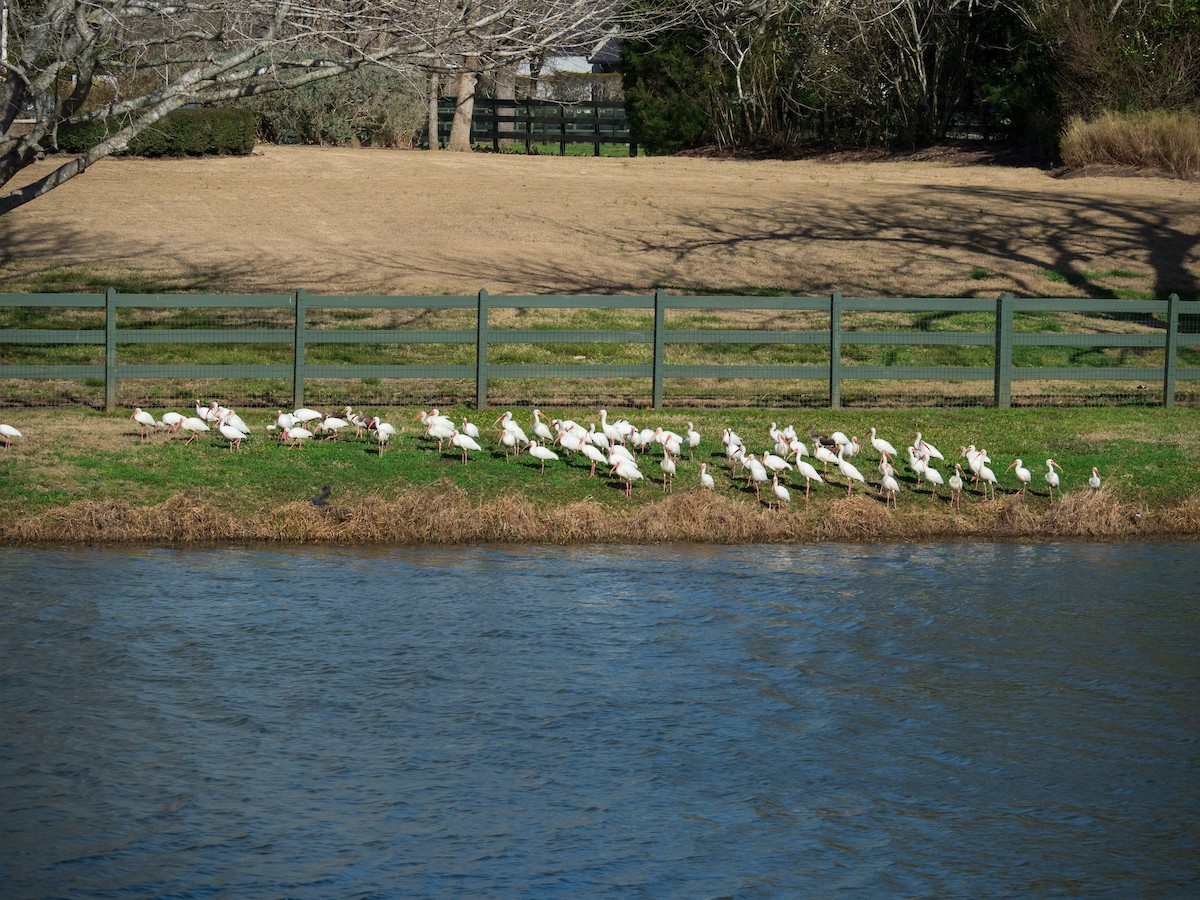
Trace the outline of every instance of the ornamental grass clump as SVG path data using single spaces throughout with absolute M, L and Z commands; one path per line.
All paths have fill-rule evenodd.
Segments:
M 1172 111 L 1160 110 L 1140 113 L 1120 113 L 1106 112 L 1091 121 L 1075 116 L 1068 122 L 1062 138 L 1062 155 L 1064 164 L 1072 168 L 1102 165 L 1155 169 L 1186 179 L 1200 178 L 1200 113 L 1186 110 Z

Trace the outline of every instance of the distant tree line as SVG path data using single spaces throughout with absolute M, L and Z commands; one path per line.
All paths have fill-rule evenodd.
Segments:
M 840 147 L 916 148 L 968 133 L 1013 142 L 1046 159 L 1055 152 L 1059 136 L 1070 117 L 1162 109 L 1200 112 L 1200 0 L 694 0 L 688 23 L 647 39 L 624 42 L 622 54 L 625 94 L 631 125 L 651 153 L 707 146 L 730 149 L 783 150 L 814 140 Z

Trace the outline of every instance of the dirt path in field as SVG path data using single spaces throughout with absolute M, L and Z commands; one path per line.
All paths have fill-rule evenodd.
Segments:
M 278 292 L 303 287 L 319 293 L 470 294 L 483 287 L 495 293 L 644 293 L 660 286 L 676 292 L 705 289 L 736 293 L 774 286 L 800 294 L 994 296 L 1004 290 L 1039 296 L 1123 296 L 1130 292 L 1196 292 L 1200 279 L 1200 185 L 1171 179 L 1102 177 L 1056 179 L 1040 169 L 919 162 L 740 161 L 672 158 L 595 159 L 265 146 L 251 157 L 192 160 L 109 159 L 55 191 L 0 220 L 0 290 L 48 290 L 44 273 L 71 266 L 108 274 L 134 270 L 165 278 L 177 289 Z

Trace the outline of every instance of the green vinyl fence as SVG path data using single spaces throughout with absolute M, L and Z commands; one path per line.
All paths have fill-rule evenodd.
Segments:
M 819 386 L 830 407 L 840 408 L 845 383 L 987 382 L 994 406 L 1010 407 L 1015 382 L 1133 382 L 1145 391 L 1146 401 L 1173 406 L 1178 383 L 1200 381 L 1200 377 L 1200 301 L 1014 298 L 852 298 L 837 293 L 815 297 L 671 296 L 662 291 L 636 296 L 494 296 L 485 290 L 462 296 L 317 296 L 304 291 L 267 295 L 122 294 L 110 289 L 104 294 L 0 294 L 0 381 L 12 392 L 36 379 L 85 380 L 102 387 L 105 408 L 116 408 L 120 381 L 140 379 L 270 379 L 290 383 L 293 404 L 304 405 L 306 384 L 321 379 L 451 379 L 474 382 L 475 405 L 487 406 L 489 380 L 526 379 L 539 386 L 563 379 L 631 379 L 645 385 L 645 398 L 655 409 L 664 406 L 666 386 L 704 379 L 771 379 Z M 969 363 L 904 365 L 905 352 L 937 349 L 965 355 Z M 1068 347 L 1067 364 L 1046 365 L 1038 350 Z M 605 327 L 558 327 L 572 315 L 612 324 Z M 1105 348 L 1120 349 L 1120 365 L 1094 354 Z M 605 346 L 624 355 L 614 362 L 596 362 Z M 548 348 L 540 359 L 523 356 L 520 346 Z M 779 349 L 791 355 L 786 362 L 760 361 Z M 753 349 L 750 362 L 719 362 Z M 883 357 L 861 352 L 877 346 L 891 348 Z

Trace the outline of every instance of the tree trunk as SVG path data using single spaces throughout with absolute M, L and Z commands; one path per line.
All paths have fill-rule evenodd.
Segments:
M 494 75 L 495 83 L 495 95 L 497 100 L 506 100 L 515 102 L 516 96 L 516 67 L 512 65 L 497 70 Z M 511 121 L 498 122 L 498 131 L 505 132 L 515 132 L 515 122 Z M 498 107 L 497 113 L 501 116 L 515 116 L 516 110 L 514 106 Z M 514 138 L 504 138 L 501 143 L 508 144 L 516 143 Z
M 471 128 L 476 87 L 478 78 L 477 72 L 463 72 L 459 78 L 456 105 L 448 146 L 450 151 L 471 152 Z
M 439 121 L 438 110 L 439 88 L 440 79 L 436 72 L 430 75 L 430 90 L 427 127 L 429 136 L 428 145 L 430 151 L 440 150 Z

